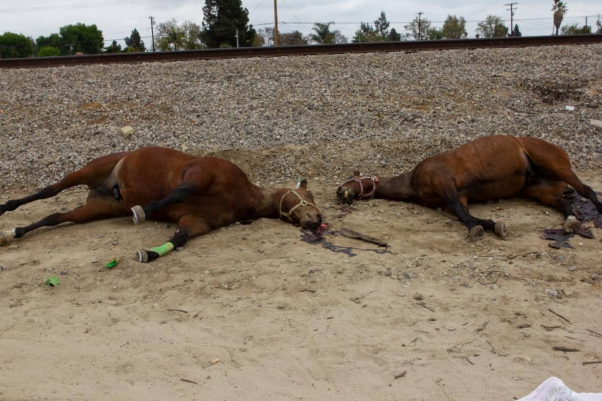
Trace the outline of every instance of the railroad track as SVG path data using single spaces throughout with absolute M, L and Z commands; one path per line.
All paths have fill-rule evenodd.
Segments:
M 546 36 L 529 37 L 424 41 L 384 42 L 293 46 L 241 48 L 197 50 L 166 52 L 128 53 L 51 57 L 11 59 L 0 60 L 0 68 L 38 68 L 95 64 L 161 62 L 239 58 L 291 56 L 329 54 L 388 52 L 408 52 L 429 51 L 461 49 L 497 48 L 543 46 L 572 45 L 582 45 L 602 43 L 602 34 L 586 35 Z

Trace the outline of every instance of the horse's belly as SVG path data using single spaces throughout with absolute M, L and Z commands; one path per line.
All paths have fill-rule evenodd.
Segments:
M 493 201 L 493 200 L 513 198 L 518 196 L 525 184 L 525 176 L 513 176 L 505 179 L 479 185 L 460 192 L 460 195 L 463 195 L 467 197 L 469 201 L 478 202 Z

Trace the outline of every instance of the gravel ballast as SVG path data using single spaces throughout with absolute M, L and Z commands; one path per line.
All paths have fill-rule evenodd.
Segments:
M 577 169 L 602 168 L 602 129 L 589 122 L 602 119 L 602 45 L 487 50 L 343 55 L 65 67 L 42 69 L 0 70 L 0 161 L 1 187 L 5 190 L 29 190 L 48 185 L 92 159 L 113 152 L 135 149 L 144 146 L 166 146 L 197 154 L 210 154 L 228 158 L 239 164 L 258 182 L 282 181 L 304 174 L 312 178 L 341 179 L 357 167 L 369 173 L 396 174 L 408 169 L 427 156 L 449 150 L 477 137 L 498 134 L 541 137 L 565 148 Z M 133 127 L 127 136 L 122 133 L 123 127 Z

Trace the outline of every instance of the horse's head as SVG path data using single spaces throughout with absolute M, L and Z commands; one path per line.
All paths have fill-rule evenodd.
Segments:
M 378 178 L 373 176 L 361 177 L 360 171 L 354 171 L 354 175 L 338 187 L 337 192 L 338 199 L 343 203 L 352 204 L 355 199 L 370 199 L 375 196 L 376 186 L 378 182 Z
M 314 198 L 311 192 L 307 190 L 307 180 L 301 180 L 295 189 L 286 191 L 280 200 L 279 207 L 280 217 L 285 219 L 306 229 L 315 230 L 319 228 L 322 222 L 322 214 L 315 204 Z

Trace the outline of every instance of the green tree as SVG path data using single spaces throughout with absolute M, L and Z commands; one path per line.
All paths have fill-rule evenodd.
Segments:
M 60 56 L 60 50 L 57 48 L 49 46 L 46 46 L 41 48 L 38 52 L 37 57 L 47 57 Z
M 444 38 L 442 29 L 436 27 L 429 30 L 429 40 L 441 40 Z
M 392 28 L 387 38 L 387 41 L 401 41 L 402 39 L 401 34 L 398 33 L 395 29 L 396 28 Z
M 186 38 L 186 34 L 183 28 L 179 26 L 176 20 L 172 18 L 172 20 L 158 24 L 156 30 L 156 46 L 162 51 L 168 51 L 172 50 L 176 51 L 185 49 Z
M 404 27 L 407 32 L 406 36 L 415 40 L 427 40 L 430 38 L 431 24 L 430 20 L 417 16 L 412 22 Z
M 110 46 L 107 46 L 105 49 L 105 53 L 120 53 L 122 52 L 122 48 L 120 44 L 118 44 L 116 40 L 113 40 Z
M 288 33 L 279 33 L 279 41 L 280 45 L 284 46 L 297 45 L 308 45 L 308 39 L 303 37 L 303 34 L 298 30 Z
M 559 30 L 565 15 L 568 10 L 567 5 L 564 1 L 554 0 L 552 11 L 554 11 L 553 17 L 554 21 L 554 25 L 556 30 L 556 35 L 558 35 Z
M 146 50 L 144 42 L 143 42 L 137 29 L 134 29 L 129 37 L 125 37 L 124 40 L 126 45 L 125 52 L 145 52 Z
M 60 54 L 61 43 L 61 39 L 59 34 L 54 33 L 47 37 L 41 36 L 36 39 L 36 51 L 38 54 L 40 50 L 45 47 L 52 47 L 58 49 Z
M 515 26 L 513 32 L 513 36 L 516 37 L 522 37 L 522 34 L 519 28 L 518 24 L 515 24 Z
M 508 29 L 505 25 L 503 20 L 499 16 L 489 15 L 486 19 L 478 24 L 476 31 L 481 36 L 479 37 L 487 38 L 506 37 L 508 33 Z
M 562 27 L 561 32 L 562 35 L 570 35 L 587 34 L 591 34 L 591 27 L 587 26 L 579 27 L 579 23 L 575 23 L 571 25 L 566 25 Z
M 374 21 L 375 32 L 382 37 L 385 38 L 388 36 L 389 31 L 388 31 L 390 24 L 387 19 L 384 11 L 381 11 L 381 13 L 378 19 Z
M 360 25 L 360 29 L 356 31 L 352 40 L 353 43 L 362 43 L 369 42 L 382 41 L 382 38 L 379 37 L 375 31 L 374 27 L 370 24 L 361 22 Z
M 448 15 L 443 25 L 442 30 L 442 34 L 443 38 L 448 39 L 462 39 L 467 37 L 466 25 L 466 21 L 463 16 L 459 18 L 456 16 Z
M 335 32 L 330 30 L 330 26 L 335 24 L 333 21 L 328 23 L 316 23 L 312 29 L 312 34 L 311 32 L 308 39 L 312 42 L 322 44 L 331 43 L 335 43 Z
M 232 47 L 236 47 L 236 33 L 238 29 L 239 43 L 240 47 L 252 47 L 256 32 L 252 25 L 249 25 L 248 10 L 242 7 L 242 0 L 205 0 L 205 6 L 203 7 L 204 19 L 202 30 L 202 41 L 210 48 L 215 48 L 219 47 L 223 44 L 228 44 Z
M 101 31 L 94 24 L 88 26 L 82 23 L 78 23 L 74 25 L 69 25 L 61 27 L 59 31 L 60 37 L 60 49 L 62 55 L 74 54 L 77 52 L 81 52 L 85 54 L 100 54 L 104 45 L 104 39 Z
M 0 35 L 0 58 L 4 59 L 7 58 L 24 58 L 33 55 L 33 49 L 30 38 L 23 35 L 9 32 L 6 32 L 2 35 Z
M 186 21 L 181 25 L 185 35 L 184 44 L 184 48 L 188 50 L 192 50 L 199 49 L 203 48 L 202 35 L 202 31 L 201 27 L 197 24 L 190 21 Z

